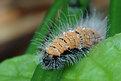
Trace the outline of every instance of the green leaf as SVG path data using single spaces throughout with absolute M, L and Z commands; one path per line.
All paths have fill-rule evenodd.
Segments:
M 68 69 L 63 73 L 63 77 L 62 77 L 61 81 L 117 81 L 121 80 L 121 66 L 120 68 L 121 64 L 121 34 L 118 34 L 113 37 L 109 38 L 101 43 L 99 44 L 90 51 L 89 56 L 85 57 L 78 63 L 70 67 L 68 67 Z
M 40 57 L 41 56 L 33 55 L 24 55 L 22 56 L 21 56 L 10 59 L 3 61 L 0 65 L 0 81 L 30 81 L 30 80 L 37 65 L 38 61 Z

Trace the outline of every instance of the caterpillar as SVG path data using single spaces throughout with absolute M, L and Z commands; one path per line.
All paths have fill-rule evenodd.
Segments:
M 93 15 L 88 16 L 84 19 L 79 20 L 79 24 L 74 25 L 73 27 L 70 25 L 65 25 L 65 24 L 62 26 L 67 26 L 67 31 L 62 31 L 62 30 L 58 28 L 58 31 L 62 33 L 57 34 L 57 36 L 53 37 L 53 33 L 52 35 L 53 39 L 49 39 L 52 41 L 46 40 L 49 41 L 45 44 L 46 45 L 42 44 L 41 48 L 43 47 L 44 48 L 44 52 L 43 57 L 39 60 L 41 60 L 41 63 L 44 69 L 49 70 L 57 70 L 63 67 L 64 67 L 65 64 L 71 64 L 75 63 L 79 60 L 84 56 L 86 56 L 85 52 L 86 52 L 96 45 L 100 42 L 104 40 L 105 39 L 106 27 L 107 18 L 103 19 L 102 20 L 100 15 L 99 17 L 96 13 L 91 14 Z M 65 28 L 64 30 L 66 30 Z
M 48 68 L 46 69 L 56 69 L 60 68 L 63 64 L 64 63 L 67 61 L 71 63 L 73 63 L 72 60 L 73 62 L 76 58 L 76 60 L 80 58 L 82 55 L 75 54 L 72 52 L 79 52 L 81 53 L 80 49 L 82 50 L 87 49 L 93 46 L 94 45 L 96 45 L 99 41 L 97 40 L 99 37 L 98 33 L 88 28 L 84 28 L 86 27 L 82 28 L 75 28 L 74 31 L 72 31 L 64 32 L 60 37 L 56 37 L 58 38 L 54 40 L 53 41 L 50 46 L 46 49 L 45 55 L 43 59 L 44 66 Z M 69 57 L 72 61 L 68 60 L 68 56 Z

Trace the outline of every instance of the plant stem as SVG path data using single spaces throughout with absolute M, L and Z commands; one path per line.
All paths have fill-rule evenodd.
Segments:
M 120 5 L 121 1 L 121 0 L 111 0 L 109 12 L 109 20 L 108 24 L 109 30 L 107 33 L 107 37 L 110 37 L 116 34 L 121 32 L 121 3 Z
M 32 40 L 32 41 L 28 47 L 28 49 L 27 49 L 25 54 L 36 54 L 37 51 L 39 46 L 41 46 L 38 44 L 43 44 L 41 43 L 45 41 L 41 41 L 45 39 L 45 37 L 47 34 L 50 28 L 47 27 L 51 27 L 51 25 L 50 20 L 54 21 L 55 17 L 56 17 L 56 13 L 57 13 L 59 8 L 64 7 L 62 6 L 68 3 L 68 0 L 55 0 L 55 1 L 46 15 L 42 23 L 37 32 L 39 32 L 37 33 L 36 32 Z M 41 37 L 40 34 L 37 34 L 39 33 L 41 33 Z

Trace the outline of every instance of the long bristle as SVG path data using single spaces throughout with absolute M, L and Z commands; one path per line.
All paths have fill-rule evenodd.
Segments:
M 86 18 L 81 20 L 80 24 L 82 24 L 86 27 L 91 29 L 97 32 L 100 36 L 103 41 L 105 39 L 107 30 L 106 31 L 107 27 L 107 17 L 103 18 L 103 14 L 100 13 L 95 10 L 97 9 L 93 9 L 93 13 L 92 11 L 91 14 L 86 16 Z

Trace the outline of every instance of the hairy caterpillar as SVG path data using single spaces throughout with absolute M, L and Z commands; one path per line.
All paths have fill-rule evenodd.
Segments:
M 47 40 L 45 44 L 42 44 L 41 49 L 43 46 L 44 52 L 44 54 L 42 58 L 41 57 L 41 62 L 43 66 L 44 69 L 51 70 L 56 70 L 62 68 L 66 63 L 71 64 L 75 63 L 83 57 L 81 56 L 86 56 L 84 52 L 88 50 L 100 42 L 105 39 L 106 27 L 106 23 L 107 19 L 106 18 L 102 20 L 100 15 L 97 15 L 95 11 L 94 13 L 89 16 L 87 14 L 87 17 L 83 19 L 79 20 L 78 20 L 77 24 L 76 24 L 72 27 L 71 23 L 69 25 L 69 22 L 73 22 L 73 21 L 66 22 L 66 24 L 63 24 L 62 20 L 59 20 L 60 23 L 62 23 L 62 31 L 59 27 L 56 31 L 61 32 L 54 36 L 54 34 L 50 34 L 51 38 Z M 66 26 L 67 28 L 68 29 L 64 29 L 63 26 Z M 66 31 L 63 31 L 64 30 Z

